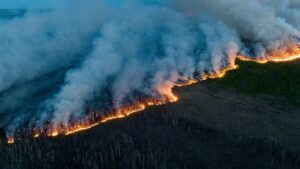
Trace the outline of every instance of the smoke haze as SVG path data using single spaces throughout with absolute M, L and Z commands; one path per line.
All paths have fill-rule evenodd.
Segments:
M 0 128 L 5 128 L 10 134 L 20 127 L 41 127 L 47 123 L 54 127 L 61 125 L 67 126 L 70 121 L 78 120 L 86 115 L 89 110 L 103 112 L 120 108 L 129 103 L 133 103 L 141 97 L 148 97 L 166 101 L 171 99 L 174 85 L 191 80 L 200 80 L 206 75 L 216 75 L 226 68 L 234 66 L 236 58 L 241 54 L 252 59 L 270 59 L 274 56 L 284 53 L 294 51 L 300 37 L 300 3 L 295 0 L 212 0 L 118 1 L 110 2 L 97 0 L 75 1 L 64 8 L 53 8 L 41 11 L 28 11 L 21 16 L 10 19 L 0 18 L 0 118 Z

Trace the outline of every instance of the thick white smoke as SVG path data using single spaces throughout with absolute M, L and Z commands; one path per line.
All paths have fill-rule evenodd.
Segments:
M 101 105 L 101 110 L 119 108 L 141 96 L 168 100 L 176 83 L 194 79 L 199 79 L 206 74 L 218 74 L 223 69 L 234 65 L 236 57 L 241 53 L 253 58 L 267 58 L 276 51 L 282 51 L 289 50 L 290 45 L 297 44 L 300 37 L 299 26 L 300 4 L 294 0 L 196 0 L 136 1 L 132 1 L 108 3 L 98 0 L 91 1 L 76 1 L 71 5 L 65 8 L 52 9 L 39 12 L 27 12 L 24 16 L 8 20 L 0 20 L 0 88 L 2 104 L 0 104 L 1 114 L 4 118 L 0 125 L 12 131 L 25 124 L 36 125 L 43 125 L 47 122 L 53 126 L 66 125 L 71 121 L 81 118 L 92 105 Z

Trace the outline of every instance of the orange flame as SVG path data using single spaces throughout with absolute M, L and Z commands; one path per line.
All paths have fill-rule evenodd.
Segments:
M 136 113 L 145 109 L 145 106 L 142 104 L 140 104 L 137 108 L 130 110 L 123 109 L 118 111 L 116 114 L 111 115 L 104 118 L 100 121 L 90 124 L 89 123 L 85 124 L 77 124 L 72 127 L 68 128 L 65 132 L 64 135 L 69 135 L 82 131 L 90 129 L 102 123 L 105 123 L 112 120 L 124 118 L 132 114 Z
M 198 82 L 198 80 L 192 79 L 191 79 L 183 83 L 181 83 L 175 84 L 176 87 L 180 87 L 187 86 L 194 84 Z
M 244 56 L 240 56 L 237 58 L 243 61 L 247 61 L 256 62 L 262 64 L 264 64 L 270 62 L 287 62 L 295 60 L 300 59 L 300 54 L 297 54 L 299 55 L 295 55 L 290 57 L 282 57 L 284 58 L 277 57 L 273 57 L 269 59 L 258 59 L 254 60 L 246 57 Z
M 7 140 L 8 145 L 9 144 L 13 144 L 15 141 L 16 140 L 12 137 L 9 137 Z
M 59 128 L 53 129 L 46 134 L 50 137 L 55 137 L 59 135 L 69 135 L 90 129 L 100 124 L 108 122 L 114 120 L 124 118 L 141 111 L 145 109 L 147 107 L 157 105 L 161 105 L 165 103 L 156 100 L 152 101 L 151 100 L 144 103 L 140 103 L 135 105 L 131 105 L 120 109 L 116 112 L 112 114 L 97 121 L 91 121 L 87 120 L 79 122 L 64 128 Z M 170 102 L 174 102 L 178 100 L 176 96 L 172 94 L 169 99 L 168 101 Z M 33 136 L 39 137 L 41 135 L 37 133 Z
M 264 58 L 254 59 L 248 58 L 244 56 L 238 56 L 238 60 L 239 59 L 243 61 L 253 61 L 259 63 L 264 64 L 268 62 L 287 62 L 295 60 L 300 59 L 300 49 L 299 45 L 295 43 L 290 43 L 287 48 L 279 49 L 275 50 L 270 52 L 268 56 Z

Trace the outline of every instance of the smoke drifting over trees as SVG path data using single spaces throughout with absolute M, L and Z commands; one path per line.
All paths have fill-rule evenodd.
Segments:
M 0 127 L 6 128 L 9 133 L 13 133 L 16 129 L 25 125 L 30 127 L 43 126 L 47 121 L 51 126 L 66 125 L 71 121 L 82 118 L 91 106 L 100 107 L 104 110 L 117 109 L 128 103 L 133 102 L 139 97 L 151 97 L 162 100 L 168 100 L 176 83 L 202 78 L 205 74 L 214 75 L 219 73 L 222 69 L 234 66 L 236 58 L 241 54 L 252 59 L 270 59 L 274 56 L 289 52 L 294 52 L 300 37 L 299 27 L 300 3 L 295 0 L 225 0 L 203 0 L 127 1 L 109 2 L 98 0 L 89 1 L 77 1 L 65 8 L 55 8 L 40 12 L 27 12 L 22 16 L 7 20 L 0 18 L 0 114 L 1 120 Z

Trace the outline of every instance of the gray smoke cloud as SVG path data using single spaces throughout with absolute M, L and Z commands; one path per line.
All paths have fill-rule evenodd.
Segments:
M 67 126 L 70 121 L 77 120 L 85 116 L 91 107 L 105 111 L 119 108 L 142 97 L 149 97 L 167 101 L 172 96 L 172 89 L 177 83 L 201 78 L 206 74 L 214 75 L 219 73 L 225 68 L 234 66 L 236 58 L 241 53 L 249 57 L 258 59 L 267 58 L 276 51 L 284 51 L 296 44 L 300 37 L 299 27 L 300 3 L 295 0 L 196 0 L 132 1 L 108 3 L 107 1 L 93 0 L 91 1 L 77 1 L 65 8 L 57 8 L 36 12 L 27 12 L 22 16 L 11 19 L 0 19 L 0 116 L 3 117 L 0 126 L 12 134 L 17 128 L 28 125 L 31 127 L 42 126 L 49 123 L 54 127 L 62 125 Z

